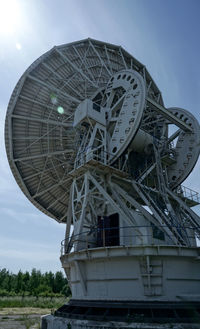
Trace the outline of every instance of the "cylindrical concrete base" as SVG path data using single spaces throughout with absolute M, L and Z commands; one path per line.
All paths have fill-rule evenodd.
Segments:
M 123 328 L 132 329 L 200 329 L 200 324 L 196 323 L 169 323 L 160 324 L 156 323 L 147 323 L 129 322 L 131 323 L 125 322 L 119 322 L 111 321 L 107 322 L 105 321 L 103 322 L 87 320 L 82 320 L 62 318 L 51 315 L 47 315 L 42 318 L 42 322 L 41 329 L 102 329 L 125 329 Z
M 61 258 L 62 265 L 67 275 L 72 291 L 72 298 L 78 300 L 130 301 L 164 301 L 168 302 L 183 301 L 200 301 L 200 256 L 199 258 L 200 248 L 163 245 L 158 246 L 148 245 L 142 246 L 127 246 L 105 247 L 83 250 L 63 255 Z

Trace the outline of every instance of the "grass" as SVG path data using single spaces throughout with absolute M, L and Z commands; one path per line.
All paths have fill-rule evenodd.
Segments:
M 21 317 L 15 320 L 16 322 L 16 320 L 21 322 L 25 327 L 27 329 L 28 329 L 34 325 L 35 327 L 40 328 L 40 319 L 30 318 L 29 317 L 29 316 L 25 314 L 26 315 L 24 315 Z
M 22 327 L 26 329 L 40 329 L 41 327 L 41 321 L 40 316 L 37 315 L 33 316 L 29 315 L 31 314 L 23 314 L 19 317 L 13 317 L 13 314 L 10 318 L 10 316 L 3 316 L 0 321 L 3 326 L 3 327 L 0 327 L 0 328 L 4 328 L 5 325 L 6 328 L 12 326 L 12 328 L 22 328 Z
M 40 319 L 41 315 L 49 314 L 51 313 L 53 314 L 57 308 L 68 302 L 69 298 L 63 297 L 45 297 L 23 296 L 9 296 L 5 297 L 0 297 L 0 313 L 2 325 L 4 324 L 8 325 L 12 319 L 12 324 L 16 323 L 16 328 L 22 328 L 29 329 L 33 328 L 36 329 L 40 329 Z
M 42 315 L 49 314 L 54 310 L 47 308 L 37 308 L 29 307 L 25 307 L 23 308 L 1 308 L 0 311 L 0 316 L 4 317 L 17 316 L 30 315 L 28 316 L 35 315 Z
M 9 297 L 11 296 L 7 297 L 0 297 L 0 309 L 5 308 L 22 308 L 26 307 L 41 308 L 52 309 L 56 309 L 64 304 L 69 300 L 65 297 L 43 297 L 25 296 L 27 297 L 19 296 Z

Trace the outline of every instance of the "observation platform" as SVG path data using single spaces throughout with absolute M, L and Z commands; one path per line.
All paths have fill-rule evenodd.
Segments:
M 76 159 L 74 167 L 72 171 L 68 173 L 68 177 L 74 178 L 83 174 L 88 170 L 94 169 L 104 173 L 105 174 L 111 174 L 119 178 L 132 179 L 126 165 L 123 169 L 119 161 L 120 160 L 116 161 L 114 166 L 109 164 L 108 160 L 109 154 L 106 152 L 97 153 L 96 151 L 92 151 L 87 154 L 85 152 L 79 155 L 78 159 Z M 193 190 L 182 185 L 179 185 L 174 191 L 178 197 L 188 205 L 188 207 L 192 207 L 196 206 L 200 204 L 200 198 L 199 193 Z M 143 176 L 140 172 L 140 177 Z M 172 162 L 173 163 L 173 159 L 170 158 Z M 166 158 L 169 160 L 169 157 Z M 152 169 L 155 170 L 155 168 Z
M 128 172 L 127 171 L 123 169 L 122 171 L 120 168 L 120 164 L 116 162 L 115 166 L 111 166 L 108 161 L 109 153 L 107 152 L 102 151 L 99 153 L 95 150 L 88 153 L 84 152 L 81 153 L 76 160 L 74 165 L 74 169 L 70 172 L 69 171 L 68 176 L 75 177 L 79 176 L 83 174 L 89 169 L 93 169 L 97 170 L 97 169 L 105 174 L 112 174 L 122 178 L 127 178 L 130 176 Z
M 89 169 L 97 169 L 97 167 L 99 171 L 104 172 L 104 174 L 111 174 L 124 178 L 128 178 L 129 176 L 129 174 L 128 173 L 121 170 L 98 161 L 98 160 L 91 158 L 91 159 L 74 169 L 70 172 L 69 171 L 68 176 L 75 177 L 79 176 L 83 174 Z
M 190 207 L 196 206 L 200 204 L 200 197 L 199 193 L 193 190 L 182 185 L 181 185 L 174 191 L 177 195 L 180 198 Z

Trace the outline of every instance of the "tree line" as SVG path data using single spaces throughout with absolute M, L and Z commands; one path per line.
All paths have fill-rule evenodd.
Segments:
M 23 272 L 20 270 L 17 274 L 10 273 L 7 269 L 3 268 L 4 269 L 0 269 L 0 296 L 13 296 L 17 295 L 24 296 L 42 296 L 46 297 L 61 296 L 61 295 L 66 296 L 70 296 L 71 292 L 67 280 L 61 271 L 57 271 L 55 274 L 51 272 L 45 272 L 43 275 L 40 270 L 32 269 L 31 273 L 27 272 L 29 271 Z

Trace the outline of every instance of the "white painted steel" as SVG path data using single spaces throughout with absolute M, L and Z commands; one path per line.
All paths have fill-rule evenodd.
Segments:
M 109 160 L 111 162 L 115 161 L 129 145 L 135 136 L 139 128 L 145 104 L 145 100 L 146 92 L 145 83 L 143 78 L 138 72 L 131 70 L 122 70 L 112 76 L 108 83 L 105 93 L 107 97 L 106 103 L 106 107 L 108 112 L 108 123 L 107 128 L 110 135 L 110 139 L 108 144 Z M 115 97 L 116 97 L 120 90 L 121 92 L 120 98 L 114 103 Z
M 171 182 L 171 186 L 174 187 L 181 184 L 187 177 L 193 169 L 198 159 L 200 151 L 200 127 L 198 122 L 196 118 L 189 112 L 187 110 L 175 107 L 167 109 L 175 116 L 183 121 L 192 128 L 192 132 L 191 133 L 187 131 L 182 131 L 184 130 L 179 131 L 178 138 L 175 148 L 175 158 L 176 162 L 168 168 L 168 177 Z
M 89 121 L 89 122 L 94 120 L 94 121 L 106 126 L 105 111 L 105 109 L 92 102 L 93 101 L 89 99 L 85 99 L 84 101 L 79 104 L 75 112 L 74 116 L 74 120 L 73 127 L 75 127 L 81 124 L 81 122 Z
M 66 178 L 73 168 L 78 149 L 79 137 L 73 127 L 74 115 L 77 106 L 87 98 L 92 99 L 100 92 L 105 89 L 111 76 L 122 70 L 137 70 L 138 79 L 145 78 L 145 84 L 148 88 L 148 96 L 160 95 L 160 92 L 150 75 L 143 65 L 129 54 L 121 47 L 91 39 L 87 39 L 53 48 L 34 62 L 21 77 L 12 94 L 8 107 L 5 130 L 6 147 L 9 163 L 16 180 L 22 190 L 31 202 L 43 212 L 60 222 L 66 222 L 70 188 L 72 180 Z M 57 111 L 59 107 L 64 110 L 62 114 Z M 163 104 L 161 95 L 158 103 Z
M 62 264 L 69 278 L 72 291 L 72 295 L 74 299 L 88 300 L 139 301 L 192 301 L 200 299 L 200 279 L 199 275 L 200 269 L 199 251 L 198 248 L 191 248 L 159 245 L 155 246 L 146 245 L 142 246 L 125 246 L 89 249 L 61 256 Z M 79 272 L 76 264 L 79 266 Z

